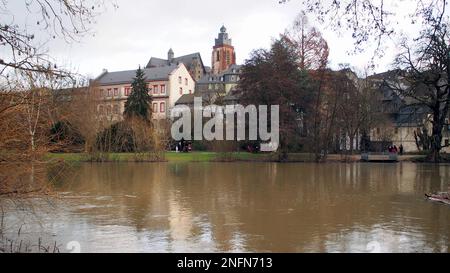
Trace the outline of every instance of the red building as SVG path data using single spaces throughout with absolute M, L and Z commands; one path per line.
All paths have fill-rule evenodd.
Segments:
M 223 25 L 217 39 L 215 39 L 215 46 L 213 47 L 212 58 L 212 74 L 219 74 L 229 69 L 231 65 L 236 64 L 236 56 L 234 47 L 232 45 L 232 40 L 228 36 L 227 30 Z

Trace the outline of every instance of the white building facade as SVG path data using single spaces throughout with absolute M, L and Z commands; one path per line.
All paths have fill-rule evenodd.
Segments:
M 152 117 L 156 120 L 163 120 L 169 118 L 171 109 L 175 106 L 175 102 L 182 96 L 188 94 L 193 94 L 195 89 L 195 81 L 191 76 L 185 65 L 181 64 L 162 67 L 148 68 L 143 69 L 149 92 L 152 97 Z M 123 113 L 125 109 L 125 103 L 133 91 L 131 86 L 136 74 L 136 70 L 128 70 L 130 71 L 110 72 L 106 71 L 95 80 L 96 89 L 99 93 L 100 101 L 98 108 L 100 115 L 106 117 L 112 122 L 116 122 L 123 119 Z

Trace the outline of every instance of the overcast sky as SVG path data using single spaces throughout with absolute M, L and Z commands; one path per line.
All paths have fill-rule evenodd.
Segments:
M 63 41 L 57 40 L 47 44 L 50 53 L 58 62 L 73 69 L 82 74 L 95 77 L 105 68 L 110 71 L 136 69 L 139 65 L 145 66 L 151 56 L 165 58 L 169 48 L 173 48 L 176 56 L 197 52 L 200 52 L 205 65 L 210 66 L 212 46 L 222 24 L 226 26 L 236 51 L 238 64 L 242 64 L 252 50 L 259 48 L 268 48 L 273 38 L 277 38 L 293 21 L 302 8 L 301 0 L 293 0 L 286 4 L 279 4 L 277 0 L 231 0 L 225 1 L 205 0 L 117 0 L 118 10 L 110 7 L 98 18 L 95 27 L 95 37 L 85 37 L 81 42 L 68 45 Z M 339 33 L 318 24 L 310 17 L 311 24 L 319 28 L 330 45 L 330 67 L 337 68 L 340 63 L 347 63 L 362 71 L 373 55 L 373 51 L 369 50 L 363 54 L 350 57 L 347 53 L 353 49 L 353 41 L 349 33 Z M 380 72 L 389 69 L 396 51 L 394 47 L 385 58 L 375 61 L 378 65 L 376 70 Z M 8 5 L 23 7 L 23 1 L 13 0 Z

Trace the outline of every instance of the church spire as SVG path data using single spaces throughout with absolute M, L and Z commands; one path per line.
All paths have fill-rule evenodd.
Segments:
M 170 50 L 168 52 L 168 60 L 169 64 L 172 63 L 172 62 L 174 58 L 174 52 L 171 47 Z
M 216 39 L 215 44 L 217 46 L 227 45 L 231 46 L 232 44 L 232 40 L 230 39 L 229 38 L 226 27 L 223 25 L 220 29 L 220 31 L 218 35 L 218 38 Z

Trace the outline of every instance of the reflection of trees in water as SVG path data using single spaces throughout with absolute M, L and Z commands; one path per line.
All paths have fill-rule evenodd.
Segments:
M 59 246 L 54 241 L 50 240 L 45 241 L 39 236 L 35 236 L 36 231 L 32 227 L 42 227 L 45 223 L 45 214 L 49 214 L 53 212 L 55 208 L 55 204 L 52 199 L 53 189 L 54 183 L 60 178 L 61 172 L 48 172 L 49 167 L 54 170 L 59 169 L 64 169 L 65 164 L 57 163 L 52 163 L 46 164 L 34 162 L 26 162 L 10 163 L 2 162 L 0 165 L 0 252 L 4 251 L 13 252 L 59 252 Z
M 170 251 L 175 251 L 184 245 L 195 244 L 201 247 L 201 241 L 207 245 L 203 250 L 214 249 L 225 251 L 241 250 L 276 251 L 327 251 L 331 239 L 344 251 L 352 248 L 347 235 L 359 231 L 366 235 L 376 228 L 385 229 L 391 232 L 410 232 L 414 239 L 422 240 L 434 249 L 439 249 L 450 237 L 445 227 L 449 226 L 448 207 L 437 207 L 422 200 L 422 193 L 448 177 L 448 168 L 431 169 L 431 173 L 424 172 L 421 165 L 407 164 L 278 164 L 256 163 L 135 164 L 84 164 L 68 188 L 75 192 L 88 192 L 101 196 L 114 196 L 113 202 L 117 207 L 99 210 L 99 214 L 109 215 L 109 223 L 121 222 L 135 226 L 137 231 L 151 231 L 166 232 Z M 136 196 L 130 199 L 124 195 Z M 105 224 L 99 220 L 96 224 Z
M 0 195 L 4 196 L 10 194 L 24 194 L 31 193 L 44 192 L 49 191 L 50 185 L 46 176 L 46 164 L 41 164 L 29 162 L 25 163 L 0 163 Z

